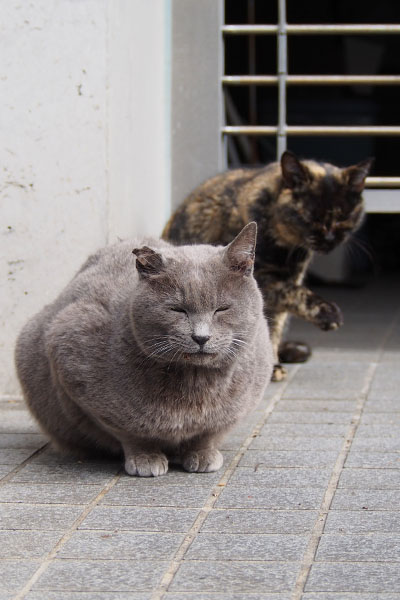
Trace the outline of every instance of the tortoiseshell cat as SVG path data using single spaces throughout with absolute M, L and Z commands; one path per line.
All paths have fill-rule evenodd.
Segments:
M 279 362 L 303 362 L 310 356 L 310 349 L 304 344 L 292 342 L 280 343 L 288 312 L 304 319 L 325 330 L 334 330 L 343 324 L 341 311 L 335 303 L 326 301 L 302 285 L 307 268 L 314 251 L 328 253 L 345 240 L 360 224 L 363 213 L 362 193 L 373 159 L 367 159 L 355 165 L 342 169 L 328 163 L 321 163 L 311 160 L 299 160 L 293 153 L 286 151 L 279 162 L 258 169 L 236 169 L 222 173 L 204 182 L 191 193 L 171 217 L 163 232 L 163 238 L 177 244 L 190 243 L 228 244 L 247 222 L 256 220 L 259 232 L 256 253 L 255 276 L 263 294 L 275 356 L 275 364 L 272 380 L 279 381 L 285 378 L 286 371 Z

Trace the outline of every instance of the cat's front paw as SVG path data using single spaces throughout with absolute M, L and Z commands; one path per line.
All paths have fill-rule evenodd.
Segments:
M 161 453 L 154 453 L 150 454 L 142 453 L 128 456 L 125 460 L 125 469 L 128 474 L 132 476 L 153 477 L 163 475 L 168 471 L 168 461 L 166 456 Z
M 203 450 L 193 450 L 184 455 L 182 461 L 182 465 L 185 470 L 189 472 L 211 472 L 219 470 L 222 466 L 223 462 L 223 455 L 216 449 L 205 449 Z
M 280 364 L 275 364 L 273 368 L 273 372 L 272 374 L 271 381 L 275 382 L 279 382 L 284 380 L 287 376 L 287 370 Z
M 325 331 L 334 330 L 338 328 L 343 325 L 343 316 L 341 311 L 339 307 L 333 302 L 327 302 L 323 301 L 319 306 L 319 310 L 317 314 L 315 323 L 321 329 Z

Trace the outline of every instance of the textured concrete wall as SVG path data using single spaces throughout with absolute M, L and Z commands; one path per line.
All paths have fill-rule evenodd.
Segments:
M 170 122 L 165 117 L 166 105 L 164 90 L 168 82 L 168 49 L 165 38 L 169 2 L 162 0 L 34 0 L 28 1 L 0 0 L 0 125 L 2 141 L 0 151 L 1 191 L 0 250 L 1 281 L 0 310 L 0 393 L 12 395 L 18 392 L 13 366 L 13 348 L 16 335 L 26 319 L 55 297 L 90 252 L 110 241 L 139 232 L 158 235 L 169 211 L 168 155 L 166 137 Z
M 196 185 L 225 168 L 220 128 L 222 123 L 222 89 L 220 83 L 222 72 L 222 38 L 220 30 L 223 20 L 223 0 L 173 0 L 172 9 L 171 112 L 172 119 L 171 130 L 172 157 L 171 170 L 172 206 L 177 206 Z

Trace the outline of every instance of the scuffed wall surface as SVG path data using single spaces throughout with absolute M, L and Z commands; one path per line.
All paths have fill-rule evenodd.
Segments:
M 0 126 L 2 143 L 0 149 L 0 191 L 1 195 L 0 248 L 1 281 L 0 302 L 0 371 L 1 393 L 12 395 L 18 393 L 13 366 L 13 348 L 16 335 L 27 318 L 55 297 L 89 253 L 106 242 L 107 230 L 106 107 L 106 9 L 103 0 L 35 0 L 31 2 L 1 0 L 0 45 Z

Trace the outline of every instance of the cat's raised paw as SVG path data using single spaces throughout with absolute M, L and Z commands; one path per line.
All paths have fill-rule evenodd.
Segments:
M 168 471 L 168 461 L 165 455 L 161 453 L 154 453 L 150 454 L 142 453 L 141 454 L 137 454 L 126 457 L 125 464 L 125 469 L 128 474 L 132 476 L 153 477 L 163 475 Z
M 216 449 L 203 449 L 205 450 L 190 451 L 182 458 L 182 465 L 185 470 L 189 472 L 211 472 L 219 470 L 222 466 L 223 462 L 223 455 Z
M 319 311 L 316 318 L 316 323 L 322 330 L 326 331 L 330 330 L 334 330 L 338 328 L 343 325 L 343 316 L 341 311 L 339 307 L 333 302 L 323 302 L 319 307 Z
M 272 374 L 271 381 L 275 382 L 279 382 L 285 380 L 287 376 L 287 370 L 280 364 L 275 364 L 273 368 L 273 372 Z

